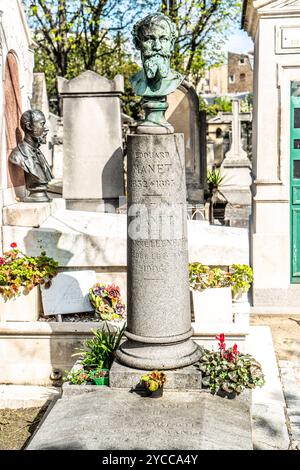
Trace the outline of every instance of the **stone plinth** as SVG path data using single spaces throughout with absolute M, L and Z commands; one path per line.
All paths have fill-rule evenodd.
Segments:
M 176 369 L 169 371 L 168 370 L 166 383 L 164 385 L 164 389 L 171 390 L 200 390 L 202 387 L 202 374 L 196 366 L 192 365 L 180 369 Z M 138 370 L 123 366 L 116 361 L 115 360 L 110 371 L 110 387 L 115 388 L 120 388 L 120 384 L 122 384 L 122 388 L 129 389 L 143 390 L 143 386 L 140 382 L 140 378 L 142 375 L 146 375 L 147 371 Z
M 64 143 L 63 196 L 66 200 L 67 209 L 104 212 L 114 210 L 118 205 L 119 196 L 124 195 L 121 119 L 120 96 L 124 90 L 123 77 L 119 76 L 110 81 L 91 71 L 86 71 L 79 76 L 63 84 L 62 95 L 63 100 L 64 132 Z
M 190 302 L 188 276 L 187 224 L 185 176 L 184 145 L 182 133 L 168 135 L 129 135 L 128 140 L 128 245 L 127 256 L 128 268 L 127 291 L 128 310 L 127 341 L 122 344 L 117 354 L 118 360 L 127 366 L 139 369 L 159 368 L 164 369 L 172 369 L 189 365 L 197 361 L 202 352 L 191 339 L 192 333 L 190 314 Z

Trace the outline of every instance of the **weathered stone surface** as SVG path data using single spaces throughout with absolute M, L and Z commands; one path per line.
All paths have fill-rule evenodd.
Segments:
M 113 390 L 108 388 L 101 391 L 72 397 L 68 397 L 58 400 L 27 447 L 28 450 L 65 449 L 114 450 L 119 449 L 125 450 L 150 449 L 154 450 L 167 449 L 171 450 L 234 449 L 252 450 L 250 410 L 249 402 L 238 400 L 230 400 L 212 396 L 208 393 L 199 391 L 189 392 L 176 392 L 166 391 L 161 399 L 154 399 L 142 397 L 134 393 L 118 390 Z
M 114 80 L 110 81 L 91 71 L 86 71 L 79 76 L 63 84 L 62 92 L 64 115 L 64 143 L 63 196 L 66 200 L 67 208 L 91 211 L 105 211 L 104 203 L 117 204 L 119 196 L 124 194 L 122 141 L 121 126 L 121 111 L 119 97 L 124 90 L 122 76 L 117 76 Z M 85 210 L 85 201 L 87 206 Z
M 58 273 L 52 281 L 50 288 L 46 289 L 42 287 L 41 289 L 44 315 L 52 315 L 85 312 L 89 312 L 94 310 L 89 300 L 89 290 L 96 282 L 96 271 L 88 270 L 83 271 L 68 271 Z
M 189 339 L 192 335 L 190 311 L 190 300 L 188 276 L 187 223 L 184 150 L 183 134 L 169 135 L 128 135 L 128 229 L 127 252 L 128 266 L 127 289 L 127 328 L 125 334 L 129 340 L 122 344 L 117 353 L 118 360 L 127 366 L 140 369 L 157 368 L 170 369 L 186 366 L 196 362 L 200 355 L 197 346 Z
M 3 208 L 3 224 L 6 225 L 16 226 L 33 227 L 38 227 L 44 223 L 49 216 L 53 214 L 58 210 L 64 209 L 65 205 L 65 201 L 60 198 L 54 198 L 51 202 L 47 203 L 26 203 L 20 202 L 16 204 L 10 205 Z
M 200 390 L 202 387 L 201 383 L 202 375 L 198 368 L 194 365 L 186 367 L 167 371 L 167 379 L 163 389 L 170 390 Z M 115 388 L 135 389 L 138 385 L 139 387 L 140 377 L 146 374 L 150 370 L 139 370 L 125 367 L 116 361 L 115 360 L 110 371 L 110 387 Z

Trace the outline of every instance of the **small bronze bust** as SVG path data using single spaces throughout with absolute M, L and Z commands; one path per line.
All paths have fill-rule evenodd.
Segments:
M 48 202 L 51 200 L 47 194 L 47 184 L 54 178 L 49 165 L 43 154 L 39 149 L 40 145 L 46 143 L 46 137 L 49 130 L 46 124 L 46 120 L 44 114 L 39 110 L 28 110 L 21 115 L 21 127 L 25 134 L 24 138 L 10 154 L 9 160 L 12 164 L 20 166 L 24 171 L 26 188 L 30 194 L 24 198 L 24 202 Z
M 143 69 L 130 78 L 133 89 L 138 96 L 144 96 L 143 105 L 145 112 L 145 120 L 139 123 L 138 132 L 141 133 L 147 126 L 147 133 L 167 133 L 174 132 L 171 125 L 165 120 L 164 113 L 168 106 L 166 100 L 166 96 L 175 91 L 184 79 L 183 75 L 171 69 L 170 62 L 177 33 L 175 25 L 167 16 L 161 13 L 155 13 L 147 16 L 142 20 L 135 24 L 133 31 L 133 37 L 136 48 L 141 51 L 141 56 Z

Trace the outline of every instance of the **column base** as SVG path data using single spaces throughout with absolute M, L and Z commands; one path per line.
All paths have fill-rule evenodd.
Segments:
M 189 339 L 182 342 L 163 344 L 150 344 L 127 340 L 121 345 L 116 354 L 116 359 L 126 366 L 137 369 L 148 370 L 158 369 L 163 370 L 180 368 L 191 365 L 198 361 L 202 354 L 202 350 L 193 340 Z

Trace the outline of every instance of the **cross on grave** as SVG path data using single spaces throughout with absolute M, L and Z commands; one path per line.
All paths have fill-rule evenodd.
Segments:
M 241 122 L 252 122 L 252 113 L 240 113 L 240 102 L 237 98 L 232 100 L 232 113 L 220 113 L 221 120 L 226 123 L 231 123 L 232 127 L 232 140 L 230 150 L 226 153 L 225 158 L 223 163 L 226 167 L 226 163 L 239 162 L 245 162 L 249 163 L 249 158 L 248 160 L 247 154 L 242 147 L 241 134 Z

